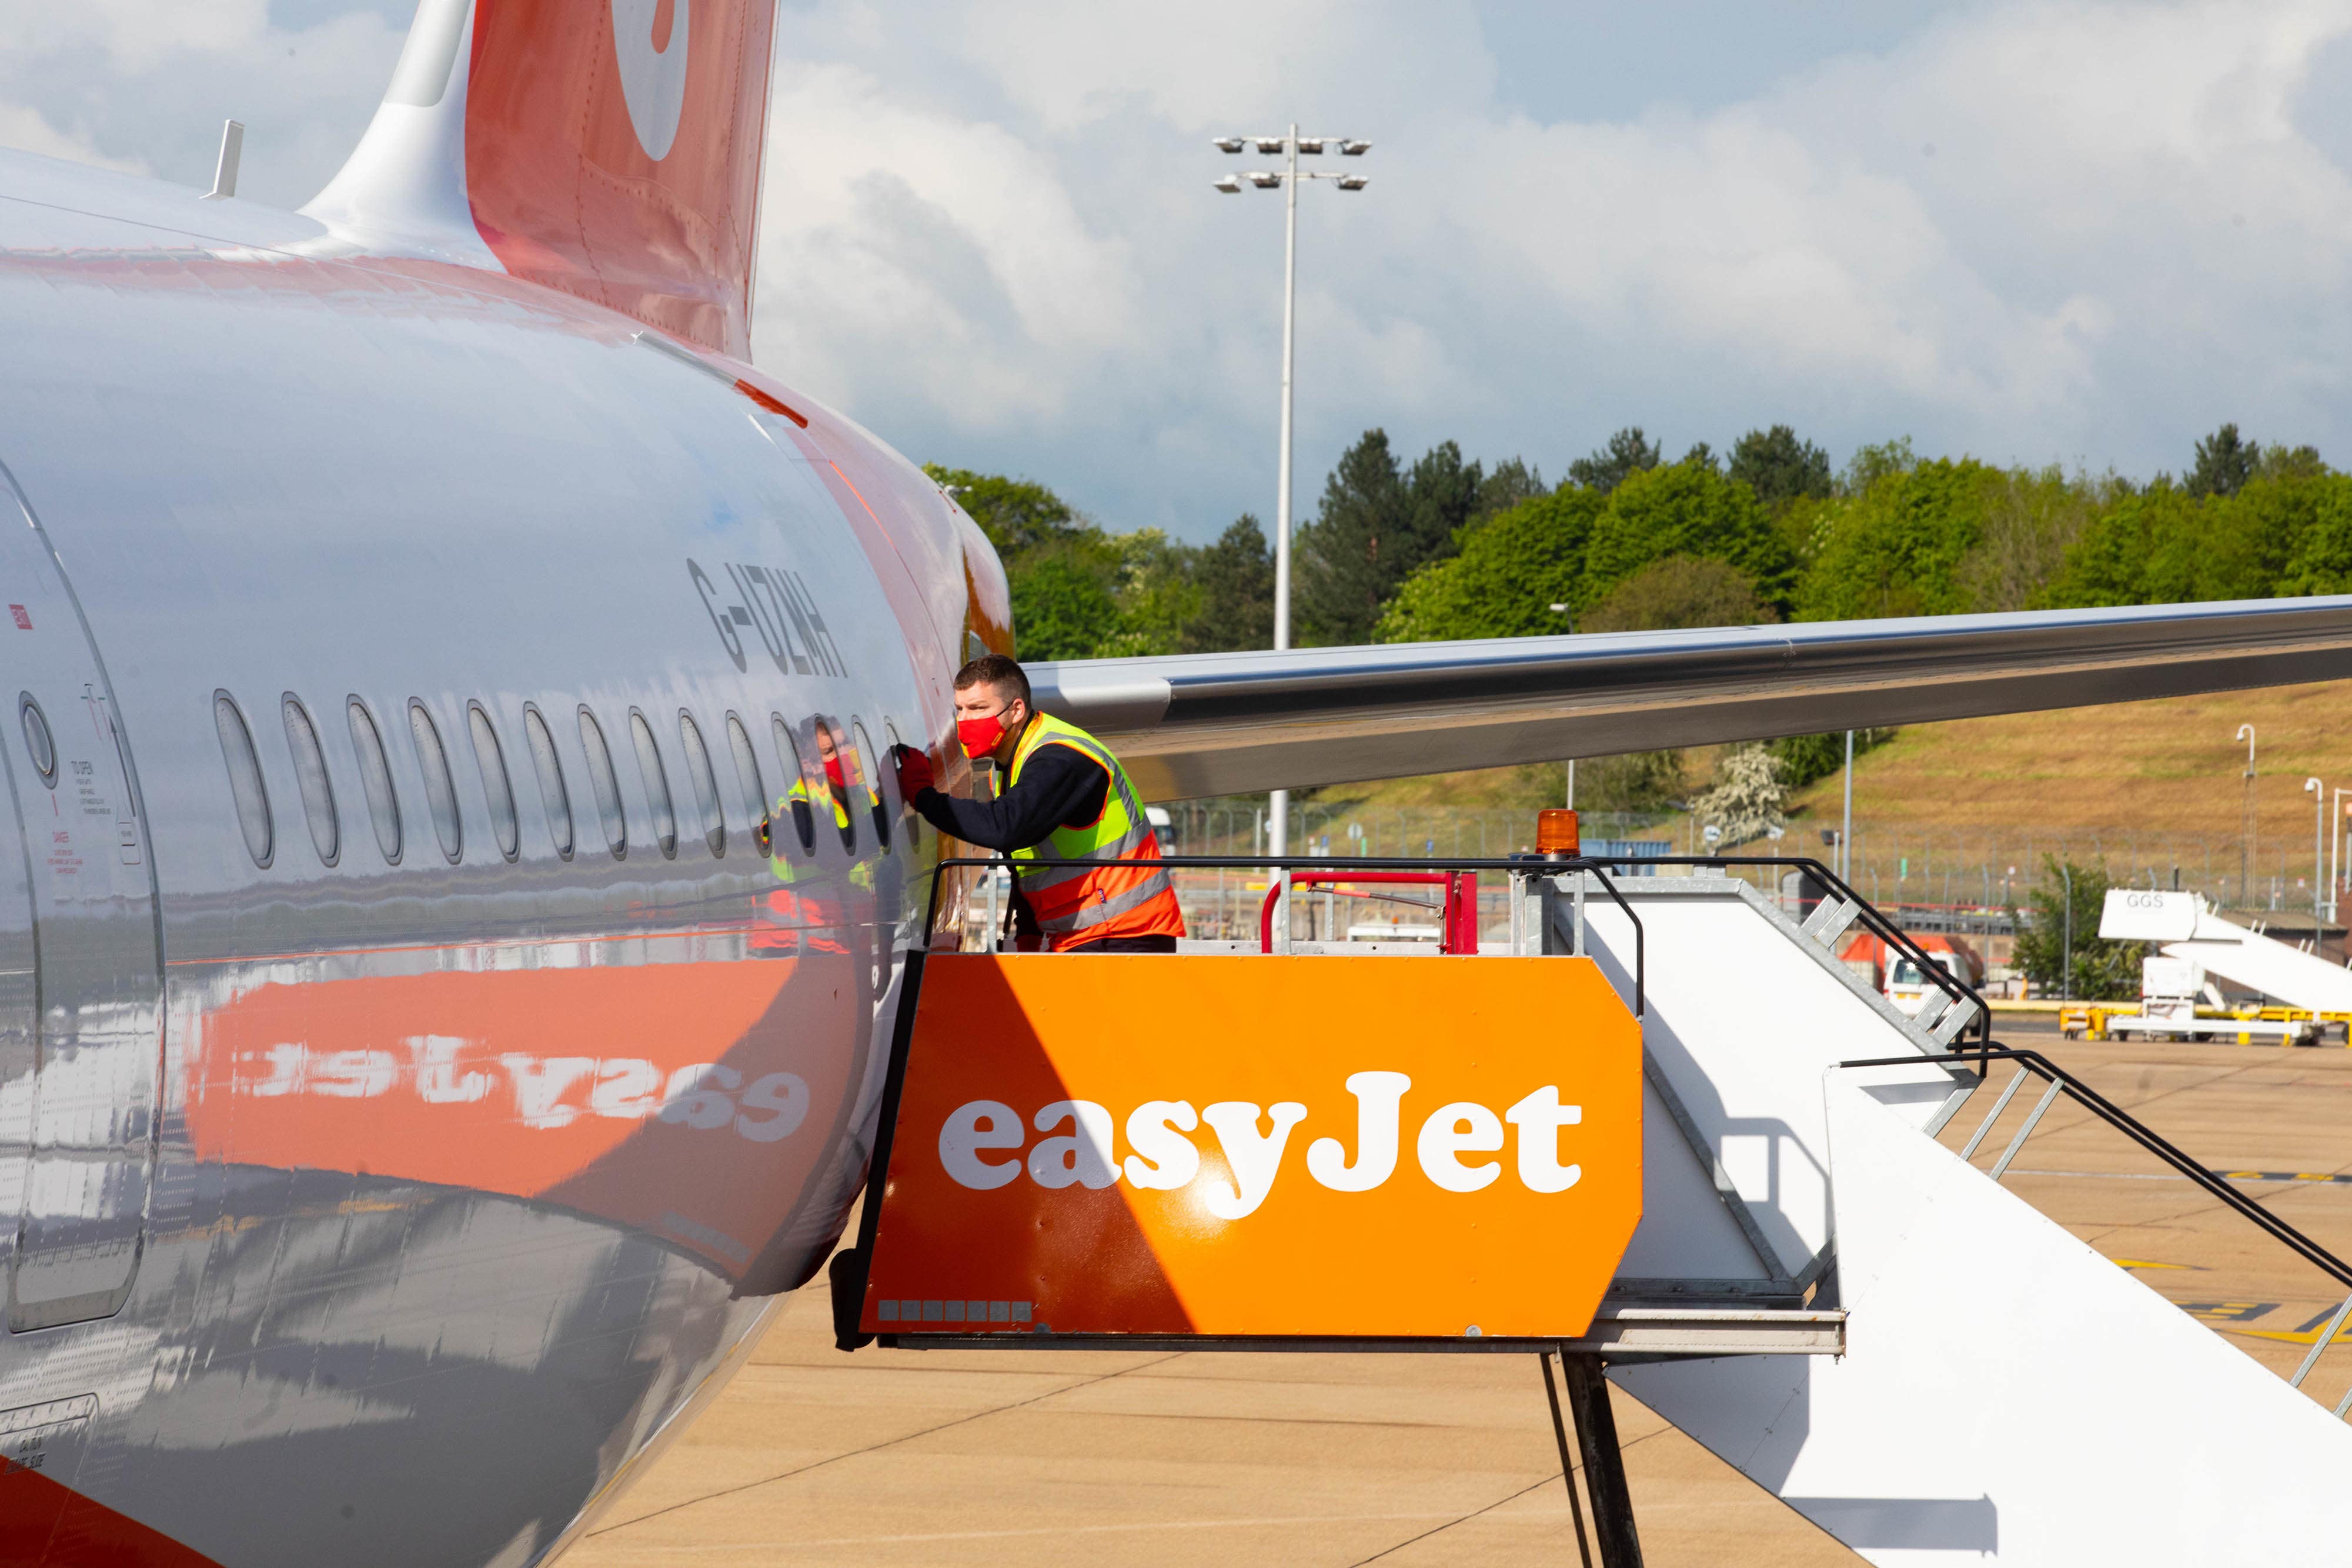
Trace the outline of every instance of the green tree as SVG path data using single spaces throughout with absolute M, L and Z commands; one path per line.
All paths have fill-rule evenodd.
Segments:
M 2254 475 L 2262 455 L 2259 444 L 2242 439 L 2235 423 L 2225 423 L 2211 436 L 2198 440 L 2195 449 L 2195 460 L 2184 487 L 2191 497 L 2235 496 Z
M 2144 490 L 2126 494 L 2083 527 L 2058 570 L 2033 601 L 2055 608 L 2230 600 L 2331 591 L 2352 578 L 2352 477 L 2290 465 L 2276 477 L 2258 475 L 2231 494 L 2195 497 L 2163 476 Z
M 1199 607 L 1183 630 L 1180 651 L 1189 653 L 1239 651 L 1272 647 L 1274 563 L 1269 545 L 1256 517 L 1246 513 L 1225 529 L 1216 541 L 1202 549 L 1193 564 L 1193 579 L 1199 592 Z
M 1649 564 L 1625 579 L 1578 622 L 1577 631 L 1597 632 L 1761 624 L 1779 621 L 1779 614 L 1759 596 L 1754 579 L 1725 560 L 1675 555 Z
M 1676 555 L 1726 561 L 1749 577 L 1760 600 L 1779 610 L 1787 607 L 1796 581 L 1796 561 L 1751 489 L 1728 479 L 1708 461 L 1688 461 L 1633 472 L 1610 492 L 1607 507 L 1596 521 L 1587 552 L 1581 602 L 1591 605 L 1649 563 Z
M 1162 529 L 1145 528 L 1108 538 L 1118 558 L 1117 586 L 1113 596 L 1118 612 L 1117 629 L 1098 644 L 1097 656 L 1128 657 L 1167 654 L 1182 651 L 1186 632 L 1202 611 L 1203 594 L 1195 574 L 1200 549 L 1170 540 Z
M 1549 494 L 1538 469 L 1516 456 L 1496 464 L 1480 480 L 1473 523 L 1477 522 Z
M 1099 549 L 1068 546 L 1029 551 L 1009 580 L 1019 654 L 1025 660 L 1062 660 L 1100 656 L 1122 631 L 1122 619 L 1117 597 L 1117 559 Z
M 1296 608 L 1302 642 L 1313 644 L 1349 644 L 1370 641 L 1389 599 L 1413 571 L 1428 562 L 1453 555 L 1457 535 L 1474 514 L 1481 476 L 1477 464 L 1465 464 L 1452 441 L 1433 448 L 1407 471 L 1402 470 L 1383 430 L 1373 429 L 1347 451 L 1330 474 L 1317 517 L 1300 528 L 1295 543 Z
M 2120 1000 L 2138 996 L 2142 961 L 2151 950 L 2149 944 L 2103 939 L 2096 935 L 2110 883 L 2104 867 L 2062 862 L 2054 856 L 2044 856 L 2042 879 L 2030 894 L 2031 917 L 2018 925 L 2012 961 L 2039 989 L 2065 989 L 2077 1000 Z M 2072 880 L 2071 984 L 2067 978 L 2068 874 Z
M 1776 423 L 1767 431 L 1750 430 L 1736 443 L 1727 474 L 1731 480 L 1748 485 L 1762 504 L 1776 513 L 1801 497 L 1826 498 L 1832 493 L 1834 482 L 1828 454 L 1821 447 L 1800 440 L 1790 425 Z
M 1558 633 L 1570 630 L 1569 616 L 1550 605 L 1575 603 L 1581 591 L 1587 543 L 1601 501 L 1589 489 L 1563 488 L 1517 506 L 1466 532 L 1458 556 L 1424 566 L 1403 582 L 1376 626 L 1379 641 L 1405 642 Z
M 1570 481 L 1605 496 L 1633 473 L 1657 466 L 1663 455 L 1658 444 L 1646 440 L 1642 427 L 1633 426 L 1617 431 L 1601 449 L 1570 464 Z
M 1846 732 L 1842 730 L 1811 735 L 1780 737 L 1767 744 L 1782 764 L 1782 781 L 1792 791 L 1841 770 L 1844 766 Z M 1896 732 L 1893 727 L 1861 728 L 1853 733 L 1856 758 L 1892 738 Z
M 1585 810 L 1638 815 L 1656 812 L 1675 806 L 1686 789 L 1685 755 L 1678 748 L 1581 759 L 1579 766 L 1578 805 Z
M 1863 488 L 1823 515 L 1817 525 L 1817 548 L 1796 610 L 1801 620 L 1850 619 L 1956 613 L 1975 608 L 1962 569 L 1983 537 L 1988 508 L 2005 478 L 2000 471 L 1971 460 L 1937 459 L 1906 467 L 1893 464 L 1873 466 Z
M 934 481 L 953 493 L 956 502 L 977 523 L 1008 565 L 1013 557 L 1028 549 L 1086 530 L 1086 524 L 1066 502 L 1045 486 L 1031 481 L 927 463 L 923 469 Z
M 1412 563 L 1389 582 L 1389 592 L 1412 570 L 1429 560 L 1449 557 L 1458 549 L 1458 537 L 1478 514 L 1484 478 L 1479 463 L 1464 461 L 1458 445 L 1450 439 L 1431 449 L 1406 472 L 1405 486 L 1411 507 L 1409 549 L 1413 553 Z
M 1914 449 L 1911 438 L 1907 435 L 1883 443 L 1859 447 L 1838 482 L 1840 490 L 1850 496 L 1858 496 L 1868 490 L 1878 479 L 1891 474 L 1906 473 L 1918 466 L 1920 461 Z

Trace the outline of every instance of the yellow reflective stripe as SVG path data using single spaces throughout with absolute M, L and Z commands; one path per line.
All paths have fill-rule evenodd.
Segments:
M 1165 872 L 1155 870 L 1127 893 L 1097 904 L 1084 904 L 1067 914 L 1049 918 L 1039 917 L 1040 930 L 1057 935 L 1090 928 L 1126 915 L 1173 889 Z
M 1148 826 L 1132 831 L 1106 844 L 1092 845 L 1086 856 L 1055 857 L 1074 859 L 1086 858 L 1089 863 L 1075 865 L 1040 866 L 1024 871 L 1015 868 L 1024 888 L 1045 889 L 1087 875 L 1101 868 L 1096 862 L 1124 861 L 1152 836 Z M 1034 850 L 1018 852 L 1018 858 L 1037 859 Z

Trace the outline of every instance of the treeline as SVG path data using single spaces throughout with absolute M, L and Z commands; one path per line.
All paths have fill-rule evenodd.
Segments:
M 2262 445 L 2229 424 L 2197 444 L 2182 474 L 2147 480 L 1917 455 L 1908 439 L 1862 448 L 1843 468 L 1785 424 L 1747 433 L 1723 455 L 1702 442 L 1673 462 L 1639 426 L 1621 431 L 1551 486 L 1517 456 L 1486 467 L 1445 441 L 1407 464 L 1374 429 L 1344 454 L 1294 540 L 1294 641 L 1308 646 L 2304 595 L 2352 590 L 2352 476 L 2331 470 L 2311 446 Z M 1211 546 L 1184 546 L 1152 529 L 1114 534 L 1080 517 L 1042 485 L 933 467 L 1004 556 L 1023 655 L 1048 659 L 1219 651 L 1271 645 L 1273 562 L 1265 529 L 1245 515 Z M 1638 810 L 1682 792 L 1679 758 L 1659 753 L 1595 774 L 1596 804 Z M 1811 737 L 1774 745 L 1788 784 L 1801 784 L 1831 768 L 1843 745 Z

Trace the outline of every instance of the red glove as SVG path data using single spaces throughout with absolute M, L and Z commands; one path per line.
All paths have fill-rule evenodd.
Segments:
M 901 745 L 894 748 L 894 762 L 901 801 L 910 807 L 922 790 L 935 788 L 936 782 L 931 763 L 925 753 L 911 747 Z

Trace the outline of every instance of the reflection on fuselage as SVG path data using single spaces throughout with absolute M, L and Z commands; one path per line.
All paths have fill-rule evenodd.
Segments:
M 24 722 L 0 731 L 23 852 L 0 845 L 0 1215 L 12 1293 L 0 1354 L 0 1561 L 44 1561 L 6 1488 L 56 1482 L 224 1564 L 528 1563 L 582 1525 L 657 1437 L 742 1356 L 776 1292 L 801 1283 L 831 1248 L 864 1175 L 891 1011 L 931 849 L 909 831 L 872 737 L 946 733 L 948 677 L 970 619 L 960 522 L 920 473 L 818 410 L 805 431 L 634 340 L 631 324 L 494 275 L 206 253 L 180 235 L 47 208 L 37 235 L 0 203 L 0 316 L 58 325 L 14 340 L 0 400 L 0 516 L 25 550 L 0 562 L 0 648 L 54 737 L 53 788 Z

